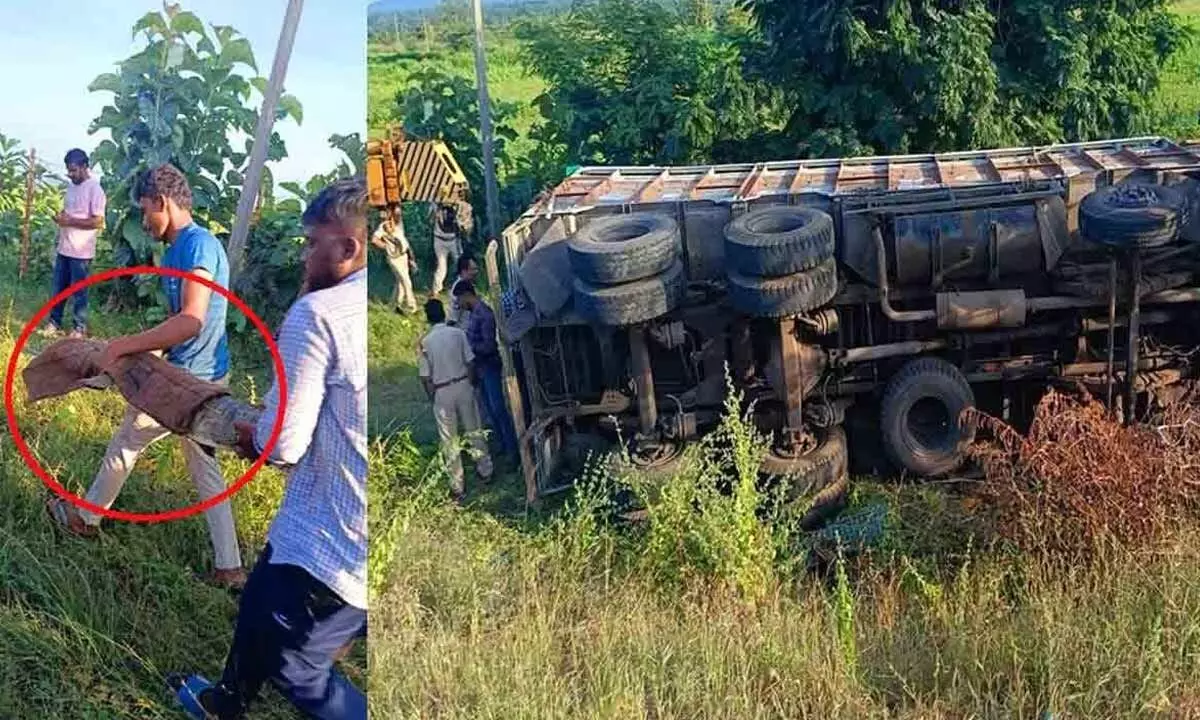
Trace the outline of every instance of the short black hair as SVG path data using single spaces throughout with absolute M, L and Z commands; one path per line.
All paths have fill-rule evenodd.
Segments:
M 441 301 L 436 298 L 431 298 L 424 304 L 424 310 L 427 320 L 431 324 L 435 324 L 443 322 L 447 319 L 444 307 Z
M 461 255 L 456 262 L 456 272 L 460 274 L 466 271 L 469 267 L 470 263 L 474 261 L 474 258 L 468 255 Z
M 469 282 L 461 282 L 455 285 L 453 292 L 453 297 L 459 297 L 470 294 L 471 295 L 476 295 L 476 289 L 473 283 Z
M 90 163 L 87 153 L 81 149 L 77 148 L 73 148 L 66 153 L 64 160 L 64 164 L 68 166 L 73 166 L 88 167 Z
M 135 201 L 163 196 L 172 200 L 181 208 L 189 211 L 192 207 L 192 192 L 186 176 L 177 168 L 173 165 L 168 163 L 143 171 L 140 175 L 136 186 Z

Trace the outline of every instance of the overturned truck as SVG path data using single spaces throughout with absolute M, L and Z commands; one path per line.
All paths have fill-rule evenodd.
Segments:
M 1200 257 L 1200 147 L 1154 137 L 1077 144 L 930 155 L 799 161 L 701 167 L 584 167 L 546 194 L 503 233 L 510 293 L 504 315 L 508 399 L 521 435 L 521 456 L 529 500 L 568 485 L 584 454 L 627 440 L 630 459 L 647 472 L 670 471 L 687 446 L 719 422 L 729 378 L 753 405 L 755 423 L 774 439 L 761 469 L 815 500 L 805 521 L 815 525 L 840 507 L 852 472 L 897 472 L 930 478 L 955 471 L 975 430 L 960 412 L 974 406 L 1019 425 L 1050 381 L 1083 382 L 1131 411 L 1193 376 L 1200 292 L 1194 277 Z

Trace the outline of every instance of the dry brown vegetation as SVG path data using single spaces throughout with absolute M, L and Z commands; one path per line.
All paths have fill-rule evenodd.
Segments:
M 984 469 L 986 479 L 981 488 L 985 503 L 996 515 L 998 533 L 1025 549 L 1088 553 L 1108 543 L 1139 547 L 1159 541 L 1195 512 L 1200 495 L 1200 409 L 1187 398 L 1158 409 L 1151 422 L 1127 427 L 1109 416 L 1104 405 L 1080 388 L 1075 395 L 1051 389 L 1038 405 L 1029 431 L 1024 436 L 1003 422 L 981 413 L 973 413 L 983 433 L 970 452 Z

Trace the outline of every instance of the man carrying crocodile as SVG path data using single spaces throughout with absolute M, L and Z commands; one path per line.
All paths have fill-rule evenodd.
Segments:
M 101 367 L 111 368 L 119 358 L 141 352 L 165 353 L 167 361 L 201 379 L 223 384 L 228 382 L 229 361 L 226 334 L 227 299 L 201 283 L 174 277 L 162 278 L 170 313 L 168 318 L 146 332 L 110 339 L 100 360 Z M 229 265 L 224 248 L 212 234 L 192 221 L 192 192 L 184 174 L 167 163 L 142 173 L 134 192 L 143 214 L 143 225 L 152 236 L 168 245 L 161 262 L 166 267 L 193 273 L 224 287 L 229 283 Z M 106 509 L 113 505 L 142 451 L 171 432 L 145 413 L 128 406 L 118 431 L 108 447 L 100 468 L 84 499 Z M 246 581 L 231 506 L 228 499 L 205 512 L 213 546 L 215 571 L 208 577 L 212 584 L 236 589 Z M 181 436 L 185 462 L 202 501 L 222 493 L 226 487 L 214 449 Z M 101 517 L 86 510 L 78 510 L 60 498 L 52 498 L 47 505 L 54 520 L 71 533 L 89 538 L 97 534 Z
M 367 632 L 367 432 L 367 354 L 366 185 L 359 177 L 330 184 L 305 210 L 305 293 L 289 310 L 279 331 L 278 343 L 287 379 L 286 409 L 279 438 L 268 461 L 290 467 L 284 498 L 267 534 L 267 543 L 242 592 L 233 640 L 220 681 L 213 684 L 198 674 L 173 674 L 167 681 L 185 711 L 196 720 L 235 720 L 242 718 L 265 684 L 271 684 L 297 709 L 309 717 L 331 720 L 367 720 L 366 695 L 333 667 L 340 656 Z M 240 454 L 250 459 L 266 448 L 281 400 L 278 382 L 267 393 L 264 410 L 256 426 L 237 424 Z

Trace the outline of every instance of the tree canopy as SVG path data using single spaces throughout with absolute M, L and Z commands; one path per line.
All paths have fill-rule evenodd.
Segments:
M 1011 0 L 1001 3 L 994 0 L 744 0 L 769 46 L 765 71 L 794 100 L 784 135 L 811 154 L 903 153 L 1061 141 L 1078 141 L 1134 132 L 1158 80 L 1163 63 L 1185 38 L 1185 32 L 1165 0 Z

